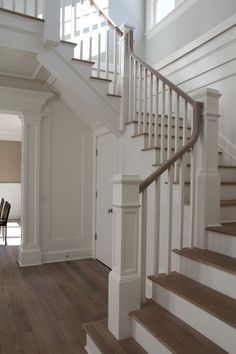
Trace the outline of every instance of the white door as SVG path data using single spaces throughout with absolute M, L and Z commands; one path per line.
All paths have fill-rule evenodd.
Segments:
M 112 264 L 112 193 L 112 181 L 113 175 L 117 173 L 118 165 L 118 146 L 117 139 L 112 134 L 108 133 L 97 138 L 97 175 L 96 188 L 97 192 L 96 215 L 96 232 L 97 236 L 96 247 L 96 258 L 106 265 L 111 268 Z

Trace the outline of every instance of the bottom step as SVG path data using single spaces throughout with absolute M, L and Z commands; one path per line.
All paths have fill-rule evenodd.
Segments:
M 107 327 L 107 320 L 102 320 L 100 321 L 94 322 L 86 324 L 83 326 L 87 334 L 87 345 L 86 349 L 89 354 L 109 354 L 113 353 L 122 354 L 148 354 L 133 338 L 129 338 L 124 340 L 118 341 L 110 332 Z
M 145 348 L 150 354 L 163 353 L 196 354 L 204 353 L 211 354 L 221 354 L 226 352 L 214 343 L 175 316 L 153 301 L 150 301 L 144 305 L 142 309 L 131 313 L 131 318 L 143 326 L 153 337 L 155 341 L 157 340 L 166 347 L 166 351 L 162 348 L 157 348 L 154 342 L 152 344 L 150 338 L 146 342 Z M 134 327 L 134 337 L 138 342 L 137 334 Z M 143 337 L 142 341 L 144 341 Z

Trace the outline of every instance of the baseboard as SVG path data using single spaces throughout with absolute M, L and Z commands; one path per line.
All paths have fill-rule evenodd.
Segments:
M 50 263 L 67 261 L 87 258 L 91 258 L 93 254 L 92 248 L 87 248 L 85 249 L 73 249 L 60 251 L 56 251 L 44 252 L 42 255 L 42 263 Z
M 40 249 L 37 249 L 25 250 L 20 247 L 19 252 L 19 256 L 18 263 L 20 266 L 21 267 L 34 266 L 43 264 L 42 263 L 42 258 Z
M 148 298 L 152 298 L 152 283 L 148 278 L 146 281 L 146 297 Z
M 233 144 L 226 138 L 220 133 L 219 134 L 219 146 L 222 151 L 229 157 L 234 161 L 236 162 L 236 146 Z

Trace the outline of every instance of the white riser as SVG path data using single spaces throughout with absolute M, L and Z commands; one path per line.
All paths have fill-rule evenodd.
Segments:
M 71 64 L 75 71 L 81 75 L 79 76 L 81 76 L 87 79 L 92 76 L 92 68 L 91 64 L 85 63 L 80 62 L 71 60 Z
M 236 343 L 235 329 L 224 322 L 213 316 L 207 312 L 198 307 L 166 289 L 154 283 L 153 290 L 153 300 L 181 319 L 214 342 L 225 350 L 232 354 L 235 353 Z
M 97 347 L 93 340 L 92 340 L 88 334 L 87 333 L 86 340 L 86 345 L 85 350 L 86 350 L 88 354 L 102 354 L 102 353 Z
M 150 354 L 169 354 L 172 353 L 147 330 L 138 322 L 133 319 L 132 320 L 132 337 Z
M 224 182 L 235 182 L 236 180 L 236 169 L 226 168 L 219 168 L 219 173 L 221 177 L 221 181 Z
M 208 231 L 207 234 L 207 247 L 208 249 L 228 256 L 236 258 L 236 237 L 234 236 L 226 235 L 219 233 Z
M 232 297 L 232 298 L 236 298 L 236 275 L 226 272 L 216 268 L 193 260 L 179 255 L 177 255 L 179 262 L 178 271 L 182 274 L 211 288 Z
M 236 205 L 231 205 L 233 206 L 221 206 L 220 211 L 220 215 L 221 219 L 220 219 L 222 223 L 227 222 L 236 222 Z
M 95 90 L 101 94 L 106 96 L 109 92 L 109 83 L 106 81 L 95 79 L 89 79 L 89 83 Z
M 116 112 L 118 113 L 120 112 L 121 102 L 121 98 L 112 96 L 108 96 L 108 99 L 110 103 Z

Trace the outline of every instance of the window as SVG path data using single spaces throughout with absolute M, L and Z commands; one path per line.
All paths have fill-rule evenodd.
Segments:
M 167 16 L 170 12 L 174 10 L 176 6 L 176 0 L 155 0 L 154 3 L 154 12 L 153 10 L 154 16 L 154 23 L 160 22 L 163 18 Z

